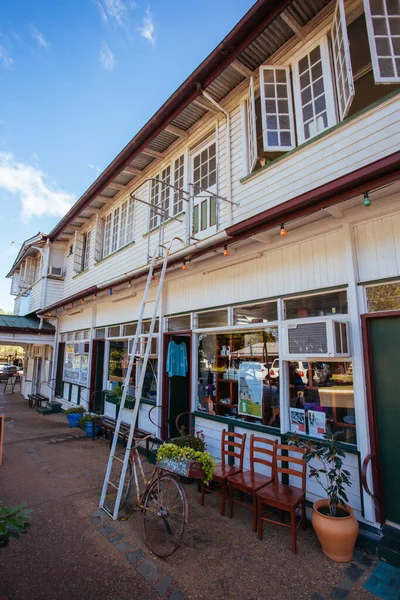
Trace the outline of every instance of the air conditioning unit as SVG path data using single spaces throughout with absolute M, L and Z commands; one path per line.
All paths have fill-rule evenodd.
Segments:
M 84 341 L 80 342 L 75 342 L 74 345 L 74 353 L 77 354 L 83 355 L 84 354 L 89 354 L 89 350 L 90 346 L 89 342 L 85 342 Z
M 285 360 L 289 360 L 307 358 L 342 358 L 351 356 L 350 348 L 349 327 L 349 322 L 337 321 L 330 319 L 321 320 L 293 323 L 295 322 L 285 322 Z
M 48 275 L 53 277 L 62 278 L 63 276 L 63 274 L 62 267 L 49 266 L 48 271 Z
M 143 357 L 146 351 L 146 346 L 148 341 L 149 335 L 140 335 L 138 342 L 136 355 Z M 159 347 L 159 338 L 156 333 L 152 338 L 151 344 L 151 348 L 150 352 L 149 357 L 158 357 Z M 132 352 L 134 337 L 128 339 L 128 350 L 129 356 Z

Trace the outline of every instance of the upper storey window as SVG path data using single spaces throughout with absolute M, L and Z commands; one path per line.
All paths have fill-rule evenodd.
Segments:
M 217 223 L 217 208 L 216 199 L 213 194 L 217 194 L 217 168 L 216 145 L 215 141 L 213 141 L 192 154 L 192 159 L 193 193 L 194 197 L 193 210 L 193 233 L 198 234 L 207 230 L 207 234 L 213 233 Z
M 162 219 L 165 220 L 176 215 L 184 210 L 184 200 L 185 194 L 182 192 L 185 188 L 185 156 L 183 154 L 169 164 L 155 177 L 150 181 L 150 202 L 152 206 L 150 210 L 149 229 L 151 230 L 159 226 Z
M 272 160 L 281 154 L 312 138 L 346 118 L 398 88 L 400 81 L 400 11 L 398 0 L 364 0 L 365 14 L 347 24 L 343 0 L 337 0 L 329 34 L 308 44 L 305 51 L 297 55 L 290 64 L 260 67 L 260 92 L 256 95 L 254 79 L 250 79 L 248 94 L 245 104 L 244 122 L 247 136 L 247 163 L 250 172 L 260 164 L 258 159 Z
M 134 200 L 130 197 L 105 217 L 103 225 L 104 229 L 103 238 L 103 249 L 102 254 L 103 258 L 133 241 L 134 237 Z

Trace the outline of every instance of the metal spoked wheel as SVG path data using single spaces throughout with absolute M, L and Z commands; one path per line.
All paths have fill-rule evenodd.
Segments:
M 187 519 L 188 501 L 185 490 L 176 477 L 169 475 L 165 475 L 158 478 L 152 483 L 147 492 L 144 501 L 143 509 L 144 517 L 144 535 L 146 544 L 153 553 L 160 557 L 166 557 L 171 555 L 177 548 L 182 538 L 184 532 Z
M 109 513 L 113 514 L 120 481 L 124 458 L 124 454 L 120 453 L 113 458 L 110 480 L 113 485 L 109 484 L 107 489 L 107 493 L 104 502 L 104 506 Z M 128 460 L 127 470 L 125 476 L 124 486 L 121 497 L 120 508 L 122 508 L 128 497 L 130 492 L 132 479 L 132 465 L 131 460 Z

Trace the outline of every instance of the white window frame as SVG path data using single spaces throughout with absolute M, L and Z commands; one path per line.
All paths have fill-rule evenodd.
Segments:
M 102 258 L 109 256 L 134 241 L 134 198 L 128 198 L 116 206 L 104 217 L 102 226 L 98 228 L 100 236 L 102 234 Z M 99 252 L 97 242 L 95 252 Z
M 257 144 L 256 119 L 255 99 L 254 82 L 254 78 L 250 76 L 248 95 L 246 101 L 246 115 L 247 137 L 247 151 L 249 172 L 252 172 L 257 162 L 258 157 Z
M 364 7 L 367 29 L 369 43 L 375 83 L 380 84 L 388 84 L 400 82 L 400 75 L 389 77 L 382 77 L 376 45 L 376 38 L 387 38 L 391 49 L 391 55 L 386 57 L 392 60 L 394 74 L 397 72 L 395 61 L 395 57 L 397 57 L 394 52 L 392 38 L 395 35 L 390 35 L 387 10 L 387 0 L 382 0 L 384 7 L 384 14 L 380 15 L 372 15 L 370 4 L 370 0 L 364 0 Z M 374 34 L 373 18 L 385 18 L 388 34 L 386 36 Z M 383 56 L 379 58 L 387 58 Z M 398 17 L 393 18 L 400 18 L 400 14 Z
M 85 270 L 89 268 L 90 260 L 91 247 L 92 229 L 90 229 L 82 235 L 84 235 L 84 250 L 83 255 L 82 270 Z
M 262 120 L 263 142 L 263 147 L 264 151 L 288 151 L 292 149 L 296 146 L 292 95 L 291 85 L 290 70 L 288 66 L 273 65 L 275 66 L 260 66 L 260 90 L 261 110 Z M 284 146 L 280 145 L 268 145 L 268 129 L 267 124 L 266 101 L 265 90 L 264 73 L 268 71 L 274 72 L 279 71 L 277 70 L 286 72 L 286 84 L 288 108 L 289 130 L 293 144 Z M 279 116 L 283 116 L 277 109 L 275 113 L 277 120 Z M 279 97 L 275 95 L 275 101 L 279 102 Z M 278 127 L 277 132 L 282 131 Z
M 190 170 L 192 178 L 193 194 L 195 189 L 194 176 L 194 159 L 198 156 L 205 150 L 215 144 L 215 183 L 209 187 L 207 192 L 203 191 L 199 191 L 196 195 L 193 196 L 192 227 L 193 235 L 199 238 L 208 236 L 216 233 L 218 226 L 218 200 L 212 195 L 218 193 L 218 150 L 217 139 L 214 137 L 192 151 L 190 158 Z M 202 208 L 206 202 L 206 227 L 202 228 Z M 198 230 L 194 229 L 196 207 L 198 212 Z M 212 223 L 212 203 L 215 202 L 215 223 Z M 207 176 L 209 179 L 209 172 Z
M 293 76 L 293 85 L 295 109 L 297 134 L 299 145 L 314 138 L 321 133 L 325 131 L 337 123 L 335 104 L 335 91 L 333 87 L 333 80 L 330 59 L 328 40 L 327 35 L 324 35 L 291 63 Z M 319 46 L 320 48 L 324 88 L 327 116 L 327 126 L 308 138 L 305 137 L 304 128 L 304 123 L 302 113 L 302 107 L 301 92 L 299 78 L 299 70 L 298 65 L 301 60 Z
M 184 211 L 184 206 L 177 210 L 184 201 L 171 186 L 176 186 L 176 162 L 183 160 L 182 190 L 184 190 L 186 182 L 186 171 L 187 160 L 186 153 L 183 152 L 171 161 L 164 164 L 156 175 L 152 179 L 149 183 L 148 194 L 149 201 L 151 205 L 159 209 L 165 209 L 164 211 L 154 212 L 152 207 L 149 207 L 149 214 L 148 229 L 150 232 L 160 226 L 162 215 L 166 221 L 171 218 Z M 167 181 L 169 185 L 163 185 L 163 181 Z M 167 170 L 169 172 L 166 178 Z M 153 180 L 157 179 L 158 183 Z
M 335 12 L 331 30 L 331 38 L 332 52 L 334 68 L 338 108 L 340 120 L 343 120 L 347 115 L 355 94 L 350 53 L 350 46 L 348 36 L 346 18 L 344 4 L 343 0 L 337 0 Z M 343 60 L 338 50 L 341 43 L 343 46 Z M 344 82 L 345 78 L 347 81 L 347 88 Z M 343 106 L 341 102 L 341 95 L 343 99 Z

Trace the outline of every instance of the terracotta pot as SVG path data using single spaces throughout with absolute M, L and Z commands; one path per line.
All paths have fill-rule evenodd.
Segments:
M 359 530 L 358 520 L 354 517 L 353 509 L 349 506 L 345 508 L 341 505 L 337 506 L 349 514 L 345 517 L 333 517 L 325 515 L 319 512 L 320 508 L 328 507 L 328 500 L 323 499 L 315 502 L 313 506 L 312 523 L 313 527 L 322 546 L 322 550 L 327 557 L 337 562 L 348 562 L 352 560 L 354 547 L 356 542 Z

